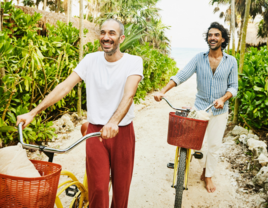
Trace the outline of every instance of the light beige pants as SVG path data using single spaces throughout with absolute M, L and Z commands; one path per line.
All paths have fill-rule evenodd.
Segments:
M 228 112 L 219 115 L 213 116 L 211 109 L 209 112 L 210 116 L 210 118 L 205 135 L 202 148 L 201 151 L 203 154 L 203 159 L 199 160 L 201 167 L 206 168 L 205 178 L 206 177 L 212 177 L 215 171 L 218 161 L 218 155 L 217 151 L 220 149 L 222 142 L 223 137 L 227 122 L 228 118 Z

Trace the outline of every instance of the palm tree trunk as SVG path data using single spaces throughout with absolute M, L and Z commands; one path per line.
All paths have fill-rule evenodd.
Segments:
M 2 30 L 3 20 L 2 16 L 3 17 L 2 3 L 1 0 L 0 1 L 0 33 Z M 0 76 L 1 80 L 0 81 L 0 86 L 2 83 L 2 79 L 5 75 L 5 69 L 4 68 L 0 68 Z
M 44 12 L 45 11 L 47 6 L 47 0 L 44 0 L 43 7 Z
M 88 20 L 88 18 L 90 11 L 90 3 L 88 1 L 88 10 L 86 14 L 86 18 L 84 19 Z
M 235 0 L 232 0 L 231 5 L 231 19 L 232 35 L 232 55 L 235 56 Z
M 237 49 L 237 53 L 241 52 L 240 51 L 240 47 L 241 43 L 242 33 L 243 23 L 244 19 L 242 17 L 241 23 L 239 37 L 238 45 Z
M 3 20 L 2 16 L 3 16 L 2 12 L 3 14 L 2 10 L 2 6 L 1 8 L 2 4 L 1 0 L 0 1 L 0 31 L 2 31 Z
M 61 0 L 56 0 L 56 7 L 57 5 L 56 13 L 60 13 L 60 8 Z
M 245 54 L 246 38 L 248 22 L 249 17 L 249 13 L 251 2 L 251 0 L 246 0 L 245 16 L 244 19 L 242 35 L 241 46 L 240 56 L 239 69 L 239 73 L 241 73 L 243 72 L 244 58 Z M 238 124 L 238 119 L 239 105 L 239 101 L 237 97 L 235 101 L 234 115 L 233 122 L 234 124 Z M 239 75 L 238 78 L 239 79 L 241 79 Z
M 5 86 L 3 81 L 2 83 L 2 79 L 5 75 L 5 68 L 0 68 L 0 79 L 1 77 L 0 82 L 0 87 L 2 84 L 4 88 L 3 89 L 5 93 L 7 90 L 6 86 Z
M 70 0 L 67 0 L 67 25 L 69 25 L 70 19 Z
M 93 24 L 95 21 L 95 17 L 96 19 L 95 15 L 97 10 L 97 0 L 95 0 L 95 4 L 93 14 Z
M 81 61 L 83 57 L 83 18 L 84 20 L 83 13 L 83 0 L 80 0 L 80 11 L 79 28 L 80 43 L 79 46 L 79 61 Z M 82 92 L 81 85 L 81 81 L 78 85 L 78 94 L 77 111 L 78 115 L 80 118 L 82 114 L 81 105 L 81 97 L 82 99 L 81 90 Z
M 227 50 L 227 54 L 229 54 L 230 46 L 230 38 L 229 40 Z M 230 20 L 230 29 L 229 30 L 231 35 L 232 31 L 231 22 Z
M 72 12 L 73 0 L 70 0 L 70 6 L 69 10 L 71 11 L 69 11 L 70 15 L 69 18 L 69 22 L 71 22 L 72 16 Z

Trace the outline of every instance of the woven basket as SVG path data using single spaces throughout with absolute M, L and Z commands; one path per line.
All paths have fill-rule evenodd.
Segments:
M 0 174 L 0 207 L 3 208 L 53 208 L 54 206 L 60 175 L 61 169 L 61 165 L 53 163 L 43 161 L 31 160 L 31 161 L 39 172 L 41 177 L 32 178 L 18 177 Z
M 202 147 L 203 141 L 208 123 L 208 121 L 199 120 L 185 117 L 182 117 L 177 115 L 176 116 L 174 112 L 170 112 L 172 113 L 169 113 L 169 118 L 168 135 L 167 142 L 172 145 L 181 147 L 189 149 L 200 150 Z

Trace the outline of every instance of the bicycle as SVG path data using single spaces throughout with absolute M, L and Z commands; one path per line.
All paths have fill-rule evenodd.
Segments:
M 65 194 L 73 198 L 69 207 L 72 208 L 77 208 L 88 207 L 89 204 L 88 199 L 88 192 L 87 177 L 86 172 L 84 176 L 83 182 L 81 182 L 76 178 L 74 174 L 66 170 L 62 170 L 60 174 L 62 176 L 66 176 L 70 179 L 66 181 L 65 181 L 58 185 L 58 191 L 55 200 L 55 204 L 57 208 L 63 208 L 63 205 L 59 197 L 65 190 Z M 81 143 L 86 140 L 93 137 L 101 137 L 101 133 L 99 132 L 91 133 L 84 136 L 71 145 L 65 149 L 59 150 L 61 149 L 56 149 L 44 146 L 41 146 L 29 144 L 24 143 L 23 138 L 22 127 L 23 123 L 18 124 L 19 140 L 23 147 L 25 148 L 34 150 L 38 150 L 44 153 L 49 157 L 48 162 L 53 162 L 54 154 L 63 154 L 68 152 Z M 110 178 L 109 187 L 109 192 L 111 188 L 111 176 Z
M 202 159 L 203 157 L 202 152 L 195 151 L 201 149 L 203 143 L 203 139 L 205 135 L 206 128 L 208 124 L 208 121 L 199 120 L 190 118 L 187 117 L 191 109 L 187 108 L 174 108 L 171 104 L 166 98 L 161 98 L 166 101 L 169 106 L 177 112 L 173 113 L 170 113 L 169 116 L 168 143 L 172 145 L 177 146 L 175 156 L 174 163 L 168 163 L 166 168 L 174 169 L 173 176 L 173 182 L 171 187 L 176 189 L 174 208 L 182 208 L 182 203 L 183 191 L 188 189 L 188 177 L 190 168 L 190 164 L 193 156 L 197 159 Z M 206 108 L 205 111 L 209 110 L 215 104 L 212 104 Z M 175 183 L 177 178 L 177 184 Z

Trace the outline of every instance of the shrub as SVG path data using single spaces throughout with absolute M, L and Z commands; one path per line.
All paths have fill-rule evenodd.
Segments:
M 244 65 L 242 74 L 240 74 L 241 78 L 239 81 L 239 89 L 237 97 L 240 102 L 239 112 L 240 122 L 245 123 L 251 127 L 255 129 L 268 129 L 268 63 L 268 54 L 267 47 L 265 46 L 259 49 L 252 47 L 245 55 Z M 237 53 L 237 60 L 239 64 L 240 55 Z M 232 102 L 231 107 L 234 108 L 234 102 Z

